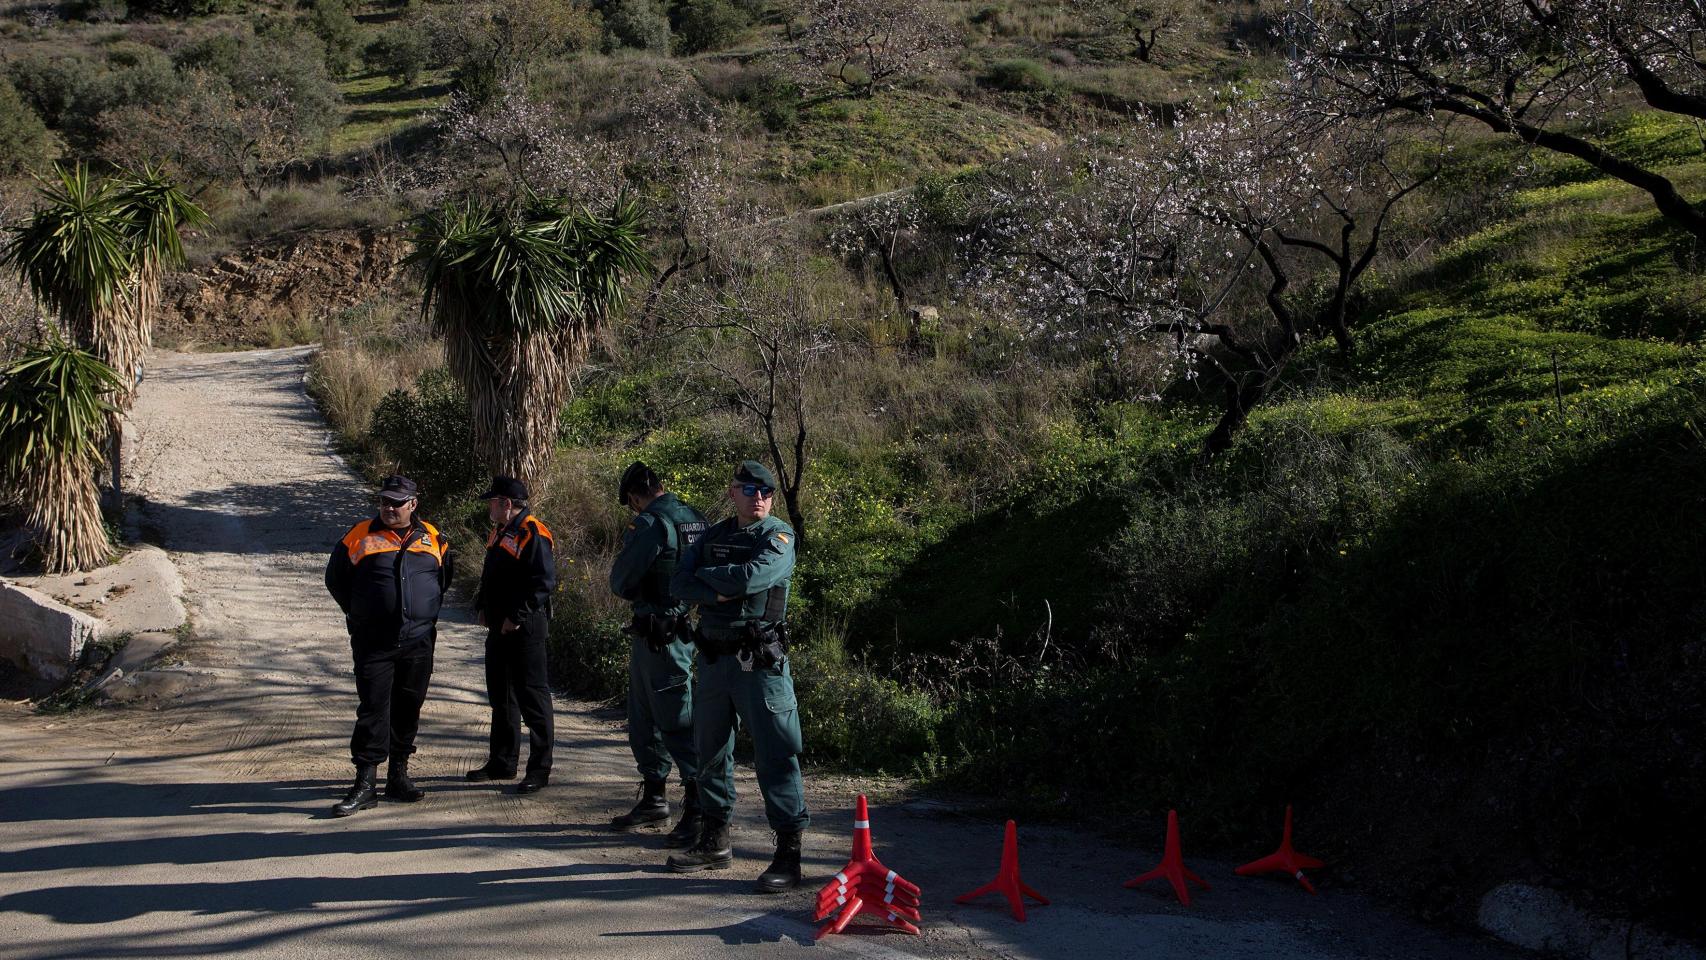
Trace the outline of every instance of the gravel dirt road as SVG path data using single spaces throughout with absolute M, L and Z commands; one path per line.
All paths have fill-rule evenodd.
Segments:
M 666 872 L 660 833 L 617 835 L 604 825 L 632 801 L 634 777 L 618 717 L 593 705 L 559 700 L 557 776 L 550 790 L 522 799 L 459 777 L 485 757 L 480 634 L 459 612 L 443 625 L 415 771 L 431 795 L 419 805 L 385 804 L 343 821 L 326 815 L 351 774 L 346 747 L 355 701 L 342 622 L 321 583 L 325 553 L 343 530 L 370 511 L 371 493 L 330 450 L 327 429 L 301 388 L 308 348 L 221 354 L 157 354 L 136 409 L 131 483 L 143 496 L 142 526 L 181 567 L 194 626 L 176 696 L 143 705 L 40 716 L 15 703 L 0 713 L 0 960 L 113 957 L 692 958 L 851 954 L 878 957 L 1193 958 L 1512 957 L 1486 941 L 1426 928 L 1340 888 L 1310 898 L 1288 883 L 1238 880 L 1227 863 L 1191 862 L 1215 888 L 1185 910 L 1156 889 L 1126 891 L 1119 884 L 1155 863 L 1159 850 L 1118 848 L 1087 832 L 1020 826 L 1025 880 L 1055 900 L 1018 925 L 992 899 L 967 907 L 950 901 L 994 875 L 1001 825 L 930 804 L 877 805 L 872 811 L 878 855 L 924 889 L 924 936 L 872 932 L 813 941 L 810 911 L 817 887 L 846 861 L 856 784 L 817 778 L 807 850 L 808 887 L 783 898 L 748 893 L 771 844 L 749 771 L 743 772 L 734 870 L 682 877 Z

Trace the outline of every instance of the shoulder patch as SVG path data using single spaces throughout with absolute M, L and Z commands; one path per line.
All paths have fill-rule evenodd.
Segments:
M 791 543 L 791 537 L 786 533 L 776 533 L 776 538 L 785 544 Z

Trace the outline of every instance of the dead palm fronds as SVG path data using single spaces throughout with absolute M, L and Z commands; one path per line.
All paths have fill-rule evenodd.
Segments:
M 424 285 L 422 310 L 445 340 L 448 364 L 470 399 L 477 452 L 495 472 L 531 481 L 540 475 L 555 446 L 560 411 L 567 399 L 573 373 L 585 359 L 590 341 L 621 300 L 625 277 L 648 269 L 636 205 L 622 202 L 603 217 L 553 199 L 529 196 L 507 206 L 479 199 L 465 199 L 430 212 L 417 221 L 410 260 L 422 270 Z
M 114 408 L 110 398 L 122 388 L 119 376 L 98 358 L 73 346 L 56 332 L 43 342 L 32 346 L 0 373 L 0 482 L 21 493 L 47 573 L 93 568 L 105 562 L 113 550 L 100 513 L 95 474 L 102 461 L 101 443 Z

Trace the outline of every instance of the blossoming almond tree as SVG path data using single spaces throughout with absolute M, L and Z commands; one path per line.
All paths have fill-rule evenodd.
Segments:
M 1293 91 L 1314 101 L 1316 112 L 1343 117 L 1403 113 L 1430 118 L 1456 115 L 1530 145 L 1574 157 L 1649 194 L 1663 215 L 1696 237 L 1706 240 L 1706 213 L 1655 166 L 1605 143 L 1593 130 L 1612 108 L 1634 101 L 1694 121 L 1706 119 L 1706 69 L 1698 55 L 1706 36 L 1706 9 L 1693 0 L 1334 0 L 1288 0 L 1284 23 L 1295 50 Z
M 1438 171 L 1438 164 L 1400 159 L 1391 130 L 1376 124 L 1307 132 L 1274 103 L 1233 95 L 1223 108 L 1172 126 L 1141 120 L 1119 142 L 1088 141 L 1040 150 L 988 177 L 981 220 L 964 244 L 970 264 L 962 282 L 987 305 L 1020 315 L 1032 336 L 1068 348 L 1120 352 L 1153 348 L 1160 356 L 1150 396 L 1177 379 L 1196 381 L 1208 370 L 1225 394 L 1224 413 L 1204 443 L 1209 454 L 1226 450 L 1254 407 L 1268 396 L 1307 337 L 1332 334 L 1347 353 L 1353 343 L 1348 318 L 1350 294 L 1381 251 L 1383 228 L 1397 205 Z
M 797 54 L 806 71 L 804 81 L 813 85 L 827 78 L 856 95 L 866 98 L 908 75 L 929 72 L 955 44 L 955 37 L 931 5 L 910 0 L 807 0 L 805 25 L 799 35 Z

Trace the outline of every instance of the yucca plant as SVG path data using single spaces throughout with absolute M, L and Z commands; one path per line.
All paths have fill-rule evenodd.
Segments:
M 43 342 L 29 347 L 0 373 L 0 482 L 23 498 L 46 572 L 55 573 L 92 568 L 105 562 L 113 550 L 101 518 L 95 474 L 102 461 L 101 444 L 114 409 L 111 399 L 121 388 L 121 378 L 101 360 L 71 344 L 56 332 Z
M 411 260 L 423 274 L 422 312 L 445 339 L 450 369 L 470 399 L 476 452 L 494 472 L 534 481 L 550 459 L 574 370 L 584 362 L 591 339 L 622 301 L 624 279 L 649 270 L 637 206 L 623 201 L 602 217 L 555 199 L 528 195 L 508 204 L 470 197 L 426 213 L 415 222 Z
M 138 263 L 131 212 L 118 204 L 116 185 L 109 181 L 94 181 L 81 163 L 70 169 L 55 167 L 56 178 L 41 182 L 42 205 L 30 216 L 13 227 L 0 254 L 0 261 L 19 272 L 42 307 L 55 315 L 72 341 L 120 373 L 123 391 L 128 395 L 141 357 L 140 339 L 135 332 L 131 291 Z
M 117 181 L 112 200 L 131 247 L 134 271 L 131 287 L 131 317 L 127 332 L 126 351 L 133 351 L 136 372 L 140 372 L 143 355 L 150 343 L 162 276 L 166 270 L 181 266 L 185 261 L 181 232 L 183 227 L 206 224 L 209 218 L 164 172 L 154 166 L 145 166 L 140 173 L 125 175 Z M 128 389 L 118 402 L 127 408 L 132 395 Z

